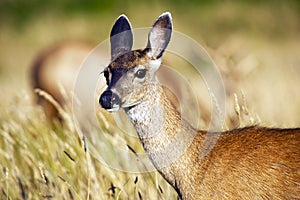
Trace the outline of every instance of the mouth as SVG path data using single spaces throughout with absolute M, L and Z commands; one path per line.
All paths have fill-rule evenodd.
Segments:
M 118 105 L 114 105 L 112 108 L 106 109 L 106 111 L 111 112 L 115 112 L 119 110 L 120 108 L 120 106 Z
M 133 108 L 139 104 L 141 102 L 137 101 L 132 103 L 127 104 L 123 104 L 122 107 L 123 109 L 128 110 L 132 109 Z

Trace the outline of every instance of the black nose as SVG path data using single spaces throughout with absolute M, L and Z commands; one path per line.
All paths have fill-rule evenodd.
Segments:
M 101 96 L 100 97 L 99 102 L 101 106 L 105 109 L 111 109 L 115 106 L 117 105 L 120 106 L 121 102 L 120 98 L 116 94 L 109 90 L 104 92 L 103 92 Z

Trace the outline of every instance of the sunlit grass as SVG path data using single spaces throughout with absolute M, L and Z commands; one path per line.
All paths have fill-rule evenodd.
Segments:
M 1 199 L 142 199 L 168 199 L 176 196 L 174 192 L 170 187 L 156 172 L 140 174 L 135 174 L 123 172 L 106 167 L 96 158 L 91 154 L 82 137 L 73 129 L 74 125 L 71 120 L 63 125 L 57 123 L 53 125 L 48 125 L 45 117 L 41 109 L 16 96 L 16 101 L 13 106 L 5 110 L 1 117 L 0 153 L 1 181 Z M 113 144 L 116 143 L 117 137 L 111 137 L 111 141 L 105 140 Z M 113 159 L 118 159 L 122 162 L 126 163 L 125 157 L 112 158 Z M 108 153 L 114 149 L 102 149 Z M 108 147 L 114 148 L 114 145 L 104 145 Z M 102 134 L 100 129 L 97 134 Z M 65 111 L 65 114 L 71 115 Z

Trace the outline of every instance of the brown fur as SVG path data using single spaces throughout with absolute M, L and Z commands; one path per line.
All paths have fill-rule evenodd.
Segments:
M 191 144 L 178 160 L 174 161 L 170 166 L 162 168 L 156 166 L 160 172 L 166 179 L 176 190 L 183 199 L 270 199 L 300 199 L 300 129 L 279 129 L 259 127 L 255 126 L 223 132 L 213 149 L 204 157 L 200 156 L 201 149 L 207 131 L 196 131 L 185 121 L 181 122 L 180 115 L 175 108 L 159 88 L 155 96 L 150 97 L 149 101 L 154 102 L 153 98 L 158 99 L 165 111 L 165 122 L 162 130 L 157 137 L 151 138 L 141 138 L 143 144 L 146 152 L 150 153 L 165 148 L 172 139 L 177 128 L 183 130 L 182 137 L 191 137 L 195 136 Z M 146 121 L 140 124 L 134 123 L 137 128 L 147 126 Z
M 135 50 L 122 55 L 116 58 L 109 66 L 112 69 L 130 69 L 138 65 L 144 65 L 148 60 L 146 56 L 145 55 L 145 51 L 139 50 Z
M 299 194 L 300 190 L 300 173 L 299 169 L 300 163 L 300 153 L 299 149 L 300 141 L 299 137 L 300 133 L 299 129 L 290 130 L 270 129 L 259 127 L 249 127 L 222 133 L 215 147 L 203 158 L 199 157 L 200 148 L 204 137 L 205 132 L 199 131 L 194 141 L 187 151 L 188 155 L 184 155 L 179 161 L 183 162 L 187 160 L 192 161 L 186 165 L 178 165 L 179 171 L 175 180 L 177 184 L 174 188 L 178 188 L 184 199 L 218 199 L 222 198 L 251 199 L 261 199 L 265 198 L 282 199 L 293 199 L 300 198 Z M 189 168 L 188 173 L 180 176 L 180 171 Z M 185 178 L 188 175 L 189 179 Z

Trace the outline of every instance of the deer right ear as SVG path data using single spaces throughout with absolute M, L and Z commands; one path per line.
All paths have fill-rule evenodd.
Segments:
M 114 60 L 119 56 L 130 51 L 131 51 L 133 44 L 133 38 L 132 29 L 130 23 L 128 19 L 125 15 L 120 15 L 113 26 L 112 29 L 110 36 L 111 50 L 111 60 Z
M 166 13 L 161 14 L 154 23 L 148 35 L 148 43 L 147 45 L 148 55 L 156 59 L 159 59 L 162 55 L 164 51 L 169 43 L 171 37 L 172 29 L 172 21 L 171 14 L 168 12 L 164 12 Z

